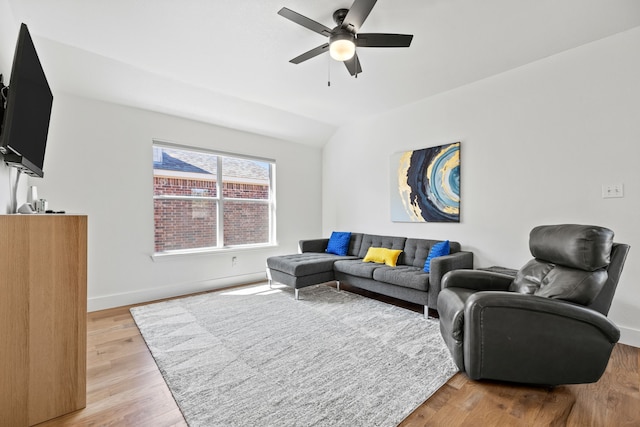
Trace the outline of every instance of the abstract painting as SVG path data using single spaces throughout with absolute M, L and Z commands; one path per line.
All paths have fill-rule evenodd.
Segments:
M 412 151 L 397 153 L 391 156 L 391 220 L 397 222 L 460 222 L 460 142 Z

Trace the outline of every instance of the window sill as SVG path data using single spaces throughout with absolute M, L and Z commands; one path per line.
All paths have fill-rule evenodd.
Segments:
M 278 243 L 272 244 L 249 245 L 228 247 L 185 250 L 178 250 L 170 252 L 155 253 L 150 256 L 154 262 L 160 262 L 188 257 L 189 258 L 196 256 L 207 256 L 223 254 L 228 254 L 238 252 L 243 252 L 255 250 L 260 250 L 278 247 Z

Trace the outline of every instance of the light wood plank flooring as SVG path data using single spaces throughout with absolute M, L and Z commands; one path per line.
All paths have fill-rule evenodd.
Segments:
M 548 389 L 489 382 L 472 382 L 463 374 L 458 373 L 404 421 L 401 427 L 439 426 L 640 426 L 640 349 L 619 344 L 615 348 L 607 370 L 599 382 L 594 384 L 564 386 Z M 129 312 L 130 306 L 88 313 L 87 396 L 87 408 L 41 424 L 39 426 L 133 426 L 140 427 L 187 426 L 139 332 Z M 377 296 L 378 298 L 420 312 L 421 307 Z

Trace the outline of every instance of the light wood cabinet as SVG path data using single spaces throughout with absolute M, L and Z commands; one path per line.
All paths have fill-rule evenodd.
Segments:
M 22 426 L 33 425 L 85 407 L 86 403 L 87 229 L 87 217 L 78 215 L 0 215 L 0 415 L 0 426 Z

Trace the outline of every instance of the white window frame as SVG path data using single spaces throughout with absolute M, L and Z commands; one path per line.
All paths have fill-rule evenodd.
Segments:
M 216 197 L 206 196 L 158 195 L 153 190 L 153 201 L 158 200 L 199 200 L 214 201 L 218 204 L 216 223 L 216 246 L 200 248 L 180 249 L 159 252 L 155 252 L 155 235 L 153 241 L 153 260 L 168 256 L 203 254 L 227 251 L 249 250 L 267 247 L 277 246 L 276 217 L 276 161 L 272 159 L 207 149 L 162 141 L 153 140 L 152 144 L 153 150 L 153 159 L 155 160 L 159 151 L 155 148 L 164 148 L 197 152 L 217 156 Z M 267 243 L 228 245 L 224 243 L 224 201 L 236 201 L 246 203 L 253 203 L 268 204 L 269 239 Z M 262 162 L 269 164 L 269 195 L 267 199 L 234 198 L 224 198 L 223 193 L 223 172 L 222 161 L 223 157 Z M 155 208 L 154 210 L 154 228 L 155 226 Z M 155 169 L 152 170 L 153 176 L 155 176 Z M 178 173 L 177 176 L 185 176 Z

